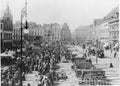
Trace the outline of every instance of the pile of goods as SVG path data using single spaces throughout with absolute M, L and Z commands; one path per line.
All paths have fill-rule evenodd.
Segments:
M 105 75 L 105 71 L 101 70 L 103 69 L 98 69 L 95 67 L 94 66 L 92 63 L 88 62 L 87 63 L 85 58 L 75 58 L 71 61 L 73 61 L 73 64 L 72 69 L 75 71 L 76 75 L 79 79 L 79 84 L 82 85 L 109 85 L 109 80 L 107 80 Z

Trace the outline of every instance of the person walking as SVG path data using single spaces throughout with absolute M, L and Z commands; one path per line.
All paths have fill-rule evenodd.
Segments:
M 115 59 L 117 55 L 117 50 L 115 48 L 114 57 Z

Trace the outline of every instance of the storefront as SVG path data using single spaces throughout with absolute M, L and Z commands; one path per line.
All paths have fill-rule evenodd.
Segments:
M 12 41 L 10 40 L 2 40 L 1 43 L 1 50 L 4 51 L 6 49 L 12 49 Z

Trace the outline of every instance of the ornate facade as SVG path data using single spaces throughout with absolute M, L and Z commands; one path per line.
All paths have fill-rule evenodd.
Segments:
M 2 42 L 1 46 L 2 44 L 2 49 L 7 48 L 11 48 L 12 46 L 12 38 L 13 24 L 13 18 L 11 12 L 9 8 L 9 6 L 7 6 L 7 8 L 4 12 L 4 14 L 1 20 L 2 24 L 3 24 L 2 37 L 1 42 Z

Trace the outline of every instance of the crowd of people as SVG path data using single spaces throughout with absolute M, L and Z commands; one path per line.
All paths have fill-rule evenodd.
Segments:
M 15 55 L 17 56 L 14 61 L 15 63 L 9 66 L 9 67 L 6 71 L 2 71 L 2 78 L 1 76 L 2 80 L 2 81 L 1 85 L 4 86 L 19 86 L 20 84 L 20 80 L 22 76 L 22 81 L 25 81 L 26 80 L 25 75 L 31 73 L 33 72 L 31 71 L 38 71 L 38 74 L 40 77 L 38 81 L 39 85 L 37 86 L 53 86 L 54 82 L 55 79 L 56 81 L 55 69 L 52 67 L 57 66 L 55 65 L 61 61 L 62 54 L 63 56 L 65 52 L 63 47 L 59 46 L 49 47 L 51 46 L 43 46 L 45 47 L 40 47 L 40 50 L 34 51 L 36 50 L 32 50 L 33 48 L 34 47 L 29 47 L 26 52 L 22 58 L 18 57 L 20 55 Z M 21 76 L 21 72 L 22 70 L 22 74 Z M 45 76 L 46 78 L 42 77 Z M 30 86 L 30 84 L 27 85 Z
M 16 53 L 15 58 L 10 61 L 11 60 L 7 60 L 10 62 L 9 68 L 5 71 L 1 71 L 1 86 L 20 86 L 20 80 L 22 77 L 22 81 L 25 81 L 26 79 L 25 75 L 28 74 L 32 73 L 34 71 L 38 71 L 38 75 L 39 77 L 38 84 L 39 82 L 38 86 L 53 86 L 55 80 L 57 80 L 57 76 L 55 70 L 56 65 L 60 62 L 62 57 L 65 56 L 66 59 L 71 59 L 68 57 L 70 57 L 68 52 L 69 52 L 65 47 L 60 45 L 55 45 L 57 46 L 47 46 L 39 47 L 39 49 L 37 50 L 33 50 L 34 48 L 34 46 L 31 46 L 25 49 L 27 50 L 24 52 L 23 53 L 23 57 L 21 58 L 21 53 Z M 91 58 L 88 58 L 92 54 L 94 53 L 92 52 L 91 51 L 90 47 L 86 47 L 86 45 L 83 45 L 82 47 L 84 51 L 83 52 L 83 57 L 87 58 L 88 63 L 89 62 L 92 63 Z M 97 53 L 95 49 L 95 54 L 99 55 L 98 54 L 98 51 Z M 116 53 L 113 55 L 116 56 Z M 5 63 L 8 64 L 8 63 L 9 62 Z M 30 86 L 30 84 L 27 85 Z M 20 55 L 16 55 L 19 54 L 20 54 Z

